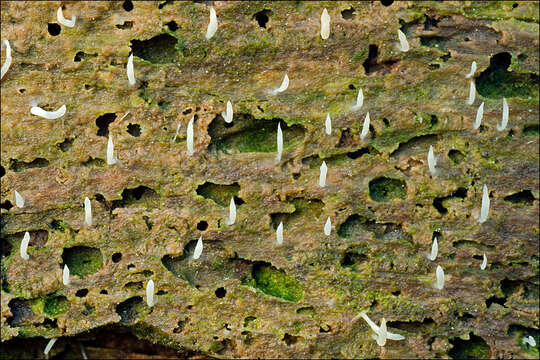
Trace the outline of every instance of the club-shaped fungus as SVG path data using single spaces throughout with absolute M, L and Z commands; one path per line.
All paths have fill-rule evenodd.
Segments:
M 10 67 L 12 62 L 11 47 L 9 41 L 6 39 L 4 39 L 3 42 L 6 48 L 5 52 L 6 58 L 4 62 L 1 67 L 1 75 L 0 79 L 4 77 Z
M 328 39 L 330 32 L 330 17 L 326 8 L 325 8 L 322 13 L 321 18 L 321 31 L 320 29 L 321 38 L 325 40 Z
M 207 27 L 206 36 L 205 34 L 206 39 L 210 39 L 214 36 L 216 32 L 218 27 L 216 11 L 213 7 L 210 7 L 209 22 Z
M 76 16 L 74 15 L 73 14 L 71 20 L 67 20 L 64 16 L 63 13 L 62 6 L 60 6 L 57 11 L 57 19 L 59 23 L 67 27 L 74 27 L 76 22 Z
M 57 119 L 63 116 L 66 112 L 66 107 L 67 106 L 63 105 L 61 107 L 54 111 L 46 111 L 40 107 L 36 106 L 31 107 L 31 111 L 30 109 L 31 114 L 48 119 Z

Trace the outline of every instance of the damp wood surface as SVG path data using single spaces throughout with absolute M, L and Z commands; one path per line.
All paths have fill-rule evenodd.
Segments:
M 69 341 L 80 341 L 95 357 L 188 357 L 387 358 L 538 358 L 538 348 L 522 343 L 527 336 L 539 340 L 539 3 L 530 1 L 446 2 L 383 1 L 359 2 L 155 2 L 66 2 L 2 2 L 1 35 L 11 43 L 13 63 L 1 81 L 1 337 L 4 355 L 19 359 L 32 341 L 45 347 L 46 338 L 61 337 L 50 354 L 63 358 L 76 349 Z M 111 330 L 163 346 L 157 350 L 107 346 L 99 332 Z M 373 330 L 361 319 L 352 321 L 363 310 L 378 324 L 384 316 L 389 331 L 405 336 L 405 340 L 387 342 L 383 349 L 372 338 Z M 65 104 L 68 109 L 62 119 L 48 120 L 29 113 L 35 104 L 50 112 Z M 488 186 L 491 205 L 487 222 L 478 223 L 484 183 Z M 218 30 L 210 40 L 205 38 L 211 4 L 217 12 Z M 65 17 L 78 16 L 74 28 L 59 25 L 55 13 L 62 4 Z M 323 41 L 320 34 L 322 9 L 330 14 L 330 36 Z M 189 120 L 194 119 L 194 154 L 188 157 L 186 131 Z M 112 135 L 118 164 L 106 165 L 108 135 Z M 125 64 L 133 52 L 136 84 L 129 87 Z M 155 306 L 147 307 L 145 289 L 149 280 L 155 281 Z M 283 133 L 283 155 L 276 164 L 276 130 L 279 123 Z M 510 107 L 507 129 L 496 130 L 501 121 L 503 97 Z M 445 285 L 441 291 L 434 287 L 437 264 L 445 270 Z M 427 155 L 431 145 L 437 160 L 437 175 L 428 172 Z M 28 261 L 18 255 L 24 232 L 29 231 Z M 93 226 L 85 225 L 84 197 L 92 202 Z M 230 99 L 234 109 L 233 123 L 226 123 L 221 115 Z M 411 50 L 400 52 L 397 29 L 405 33 Z M 328 168 L 325 187 L 319 187 L 319 170 L 324 160 Z M 227 225 L 231 197 L 237 208 L 236 223 Z M 285 92 L 272 94 L 287 73 L 291 83 Z M 435 262 L 427 259 L 435 236 L 440 248 Z M 470 80 L 477 84 L 474 105 L 467 105 Z M 482 126 L 473 130 L 477 109 L 484 102 Z M 192 259 L 198 237 L 205 241 L 201 258 Z M 360 136 L 367 111 L 372 119 L 367 138 Z M 351 110 L 360 88 L 365 96 L 361 110 Z M 61 283 L 64 264 L 72 271 L 70 285 Z M 283 222 L 283 245 L 276 245 L 276 228 Z M 15 205 L 15 189 L 26 199 L 23 209 Z M 331 135 L 324 133 L 327 113 L 332 119 Z M 322 231 L 329 216 L 333 225 L 329 237 Z M 475 60 L 478 69 L 471 79 L 464 78 Z M 480 270 L 483 254 L 489 259 L 485 270 Z

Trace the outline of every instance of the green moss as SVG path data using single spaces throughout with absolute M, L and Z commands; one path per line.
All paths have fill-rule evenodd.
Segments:
M 407 190 L 405 182 L 403 180 L 395 179 L 384 177 L 380 177 L 374 179 L 370 181 L 369 186 L 369 192 L 370 196 L 374 201 L 381 202 L 385 202 L 390 201 L 394 199 L 405 199 Z
M 65 296 L 56 296 L 54 297 L 47 297 L 44 302 L 43 312 L 48 315 L 54 317 L 61 314 L 65 313 L 70 308 L 70 304 Z
M 256 264 L 253 269 L 252 275 L 252 279 L 245 279 L 244 284 L 252 286 L 262 291 L 263 293 L 290 301 L 297 302 L 303 297 L 303 288 L 299 281 L 286 275 L 285 273 L 267 264 Z
M 231 197 L 237 196 L 240 189 L 240 186 L 236 183 L 229 185 L 220 184 L 216 184 L 211 182 L 207 182 L 203 184 L 198 186 L 196 190 L 197 194 L 207 199 L 211 199 L 212 200 L 219 205 L 224 207 L 229 205 Z
M 453 359 L 489 359 L 489 354 L 490 350 L 488 344 L 480 337 L 471 334 L 470 338 L 469 340 L 457 339 L 453 341 L 449 341 L 453 344 L 453 348 L 449 352 L 450 357 Z
M 539 136 L 539 125 L 537 124 L 533 124 L 535 125 L 528 125 L 524 126 L 522 133 L 525 136 Z
M 74 275 L 78 275 L 82 277 L 96 272 L 103 267 L 103 257 L 100 249 L 83 246 L 77 246 L 70 248 L 65 248 L 62 255 L 63 262 L 67 265 L 70 270 L 70 273 Z

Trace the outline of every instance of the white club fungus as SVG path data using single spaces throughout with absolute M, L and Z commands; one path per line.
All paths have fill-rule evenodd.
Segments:
M 509 111 L 508 104 L 506 98 L 503 98 L 503 107 L 502 120 L 501 124 L 499 124 L 497 125 L 497 129 L 498 131 L 502 131 L 507 127 L 509 115 Z
M 467 103 L 468 105 L 472 105 L 474 103 L 476 92 L 475 83 L 474 81 L 470 81 L 469 97 L 468 98 Z
M 127 65 L 126 70 L 127 68 L 127 74 L 129 85 L 135 85 L 136 81 L 135 78 L 133 60 L 133 54 L 131 54 L 128 59 Z
M 377 326 L 367 315 L 363 310 L 360 314 L 353 319 L 353 323 L 358 317 L 362 317 L 368 324 L 371 328 L 375 334 L 374 338 L 376 339 L 381 336 L 381 327 Z M 385 337 L 386 339 L 395 340 L 401 340 L 406 339 L 401 335 L 392 333 L 387 331 L 386 328 L 386 323 L 384 319 L 384 318 L 380 321 L 382 326 L 384 321 L 384 329 Z
M 377 335 L 373 334 L 372 336 L 376 341 L 378 345 L 382 347 L 386 344 L 387 336 L 387 330 L 385 317 L 381 319 L 381 324 L 379 327 L 379 331 Z
M 112 135 L 109 134 L 107 149 L 106 160 L 107 158 L 107 164 L 109 165 L 113 165 L 117 163 L 119 161 L 118 160 L 114 155 L 114 146 L 113 142 Z
M 65 264 L 63 269 L 62 280 L 64 285 L 69 285 L 70 283 L 70 271 L 67 265 L 68 264 Z
M 475 122 L 473 126 L 474 129 L 478 129 L 480 126 L 482 121 L 484 109 L 484 102 L 482 102 L 477 111 L 476 118 Z
M 524 344 L 528 344 L 533 347 L 536 347 L 536 342 L 533 336 L 530 335 L 526 337 L 523 337 L 522 342 Z
M 325 187 L 326 183 L 327 167 L 326 163 L 324 160 L 321 166 L 320 167 L 319 187 Z
M 329 236 L 331 232 L 331 219 L 332 218 L 328 217 L 324 227 L 324 234 L 327 236 Z
M 228 101 L 226 107 L 226 112 L 222 112 L 222 114 L 221 114 L 224 119 L 226 123 L 231 123 L 233 120 L 233 112 L 232 105 L 230 101 Z
M 400 50 L 403 52 L 407 52 L 409 49 L 409 44 L 405 35 L 402 31 L 398 29 L 397 32 L 398 32 L 398 36 L 400 43 Z
M 10 67 L 11 63 L 12 63 L 11 48 L 9 41 L 6 39 L 4 39 L 3 42 L 4 43 L 6 48 L 5 52 L 6 58 L 4 64 L 2 64 L 1 69 L 1 77 L 2 79 L 7 72 Z
M 153 307 L 155 303 L 154 300 L 154 284 L 153 280 L 149 280 L 146 287 L 146 298 L 147 304 L 149 307 Z
M 60 6 L 57 11 L 57 19 L 59 23 L 65 26 L 70 27 L 74 27 L 75 25 L 76 20 L 76 16 L 72 15 L 72 16 L 71 20 L 68 20 L 64 17 L 62 9 L 62 6 Z
M 437 237 L 435 236 L 433 240 L 433 242 L 431 252 L 429 256 L 428 257 L 429 260 L 433 261 L 436 259 L 438 252 L 438 246 Z
M 277 228 L 276 233 L 276 241 L 278 245 L 281 245 L 283 242 L 283 222 L 280 222 L 280 223 Z
M 367 112 L 363 125 L 362 131 L 360 135 L 360 138 L 363 139 L 368 135 L 370 124 L 370 119 L 369 112 Z
M 362 89 L 359 89 L 358 93 L 357 98 L 356 104 L 351 107 L 352 110 L 359 110 L 363 105 L 364 98 Z
M 278 93 L 285 91 L 288 87 L 289 85 L 289 78 L 287 74 L 286 73 L 281 84 L 279 88 L 273 90 L 273 94 Z
M 438 264 L 436 271 L 436 281 L 435 288 L 442 290 L 444 286 L 444 272 L 441 266 L 439 265 Z
M 435 167 L 437 163 L 437 161 L 434 155 L 433 148 L 430 144 L 430 148 L 429 148 L 427 160 L 428 160 L 428 166 L 429 170 L 432 175 L 436 175 L 438 172 L 438 171 Z
M 487 266 L 487 258 L 484 252 L 483 256 L 483 260 L 481 266 L 480 264 L 480 269 L 483 270 L 485 270 Z
M 486 221 L 488 217 L 490 204 L 489 193 L 486 185 L 484 184 L 483 188 L 483 192 L 481 208 L 479 220 L 478 219 L 479 223 L 482 223 Z
M 280 162 L 281 160 L 283 148 L 283 138 L 282 129 L 281 131 L 280 123 L 278 123 L 277 134 L 277 147 L 276 162 Z
M 27 250 L 30 239 L 30 235 L 28 231 L 24 234 L 21 244 L 20 249 L 20 255 L 22 259 L 27 260 L 29 259 L 29 254 L 28 256 Z
M 331 119 L 329 114 L 328 112 L 325 122 L 325 131 L 327 135 L 331 135 L 332 127 L 331 123 Z
M 187 152 L 189 156 L 193 155 L 194 151 L 194 139 L 193 128 L 194 116 L 192 116 L 192 117 L 189 121 L 187 128 Z
M 322 39 L 328 39 L 330 32 L 330 17 L 326 8 L 325 8 L 322 13 L 321 18 L 321 29 L 320 33 Z
M 181 125 L 180 121 L 177 126 L 176 132 L 174 138 L 173 137 L 173 142 L 175 142 L 177 137 L 178 137 L 179 132 Z
M 477 65 L 475 61 L 473 61 L 471 65 L 471 67 L 470 71 L 465 77 L 466 79 L 467 77 L 467 79 L 472 77 L 475 73 L 477 68 Z
M 217 30 L 218 26 L 216 12 L 214 8 L 210 6 L 210 12 L 209 21 L 206 34 L 205 36 L 207 40 L 213 37 Z
M 79 340 L 79 345 L 81 353 L 83 360 L 88 360 L 88 358 L 84 348 L 81 342 Z
M 54 345 L 58 338 L 51 338 L 47 344 L 44 350 L 44 354 L 48 357 L 48 355 L 50 351 Z
M 193 259 L 195 260 L 199 259 L 202 253 L 203 249 L 203 247 L 202 236 L 200 236 L 196 244 L 193 255 Z
M 65 114 L 66 110 L 66 107 L 67 106 L 63 105 L 55 111 L 46 111 L 43 109 L 37 106 L 33 106 L 30 110 L 31 114 L 42 117 L 48 119 L 56 119 L 61 117 Z
M 21 194 L 16 190 L 14 192 L 15 199 L 15 203 L 17 207 L 22 208 L 24 207 L 25 203 L 25 201 Z
M 227 225 L 232 225 L 235 223 L 236 217 L 236 206 L 234 201 L 234 197 L 231 197 L 231 199 L 229 209 L 229 218 L 227 222 Z
M 85 220 L 86 224 L 90 227 L 93 223 L 92 218 L 92 212 L 91 203 L 88 197 L 85 197 L 84 203 L 85 215 Z

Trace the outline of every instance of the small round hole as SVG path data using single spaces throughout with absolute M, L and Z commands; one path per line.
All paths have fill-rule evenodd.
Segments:
M 114 253 L 112 256 L 112 260 L 114 263 L 118 263 L 122 258 L 122 254 L 120 253 Z M 129 265 L 128 268 L 129 270 Z M 130 266 L 132 266 L 131 264 Z
M 101 290 L 100 293 L 100 294 L 104 294 L 107 295 L 108 293 L 108 291 L 104 289 L 105 290 Z
M 216 297 L 221 298 L 225 297 L 226 293 L 226 289 L 222 287 L 221 287 L 217 289 L 216 288 L 215 293 Z
M 176 22 L 175 21 L 171 21 L 167 23 L 166 22 L 166 26 L 170 29 L 169 30 L 173 32 L 177 30 L 178 28 L 178 26 Z
M 205 231 L 208 227 L 208 223 L 207 222 L 203 220 L 204 221 L 200 221 L 197 225 L 197 229 L 201 231 Z
M 382 5 L 387 7 L 388 6 L 392 5 L 394 1 L 392 0 L 381 0 L 381 3 Z
M 124 1 L 122 6 L 124 10 L 129 12 L 129 11 L 133 10 L 133 5 L 132 1 L 128 0 Z
M 141 134 L 141 129 L 139 124 L 134 124 L 130 123 L 127 127 L 127 132 L 131 135 L 135 137 L 139 137 Z
M 48 26 L 48 31 L 51 36 L 56 36 L 60 34 L 61 30 L 61 28 L 59 24 L 55 23 L 49 23 Z
M 88 290 L 86 289 L 81 289 L 77 291 L 75 295 L 78 297 L 84 297 L 88 294 Z
M 354 90 L 357 88 L 352 84 L 351 83 L 348 87 L 350 88 L 348 89 Z

